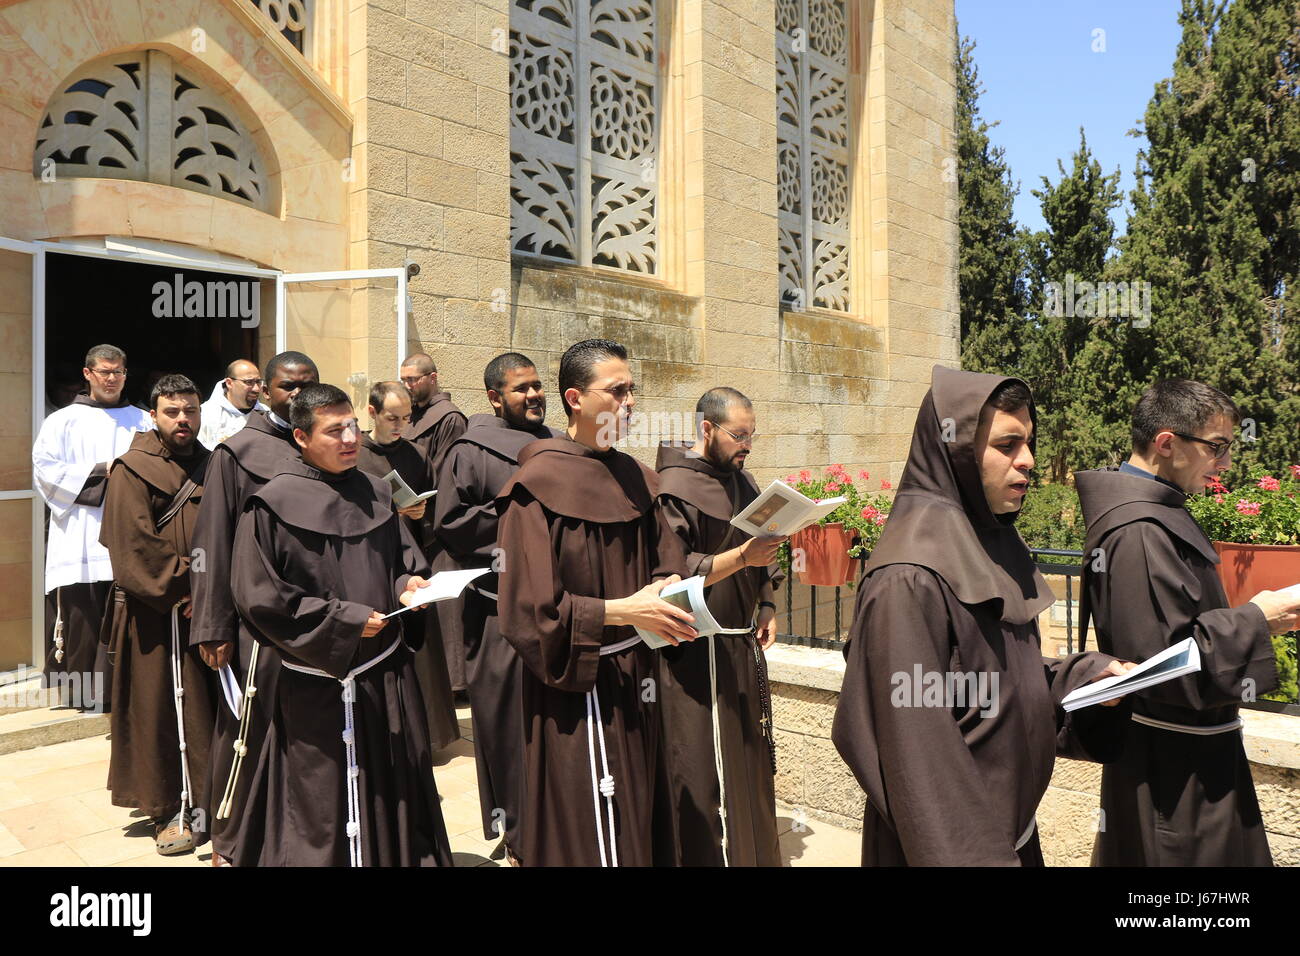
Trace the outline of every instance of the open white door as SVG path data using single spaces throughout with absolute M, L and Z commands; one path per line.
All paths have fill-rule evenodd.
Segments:
M 26 611 L 21 600 L 4 602 L 11 620 L 20 621 L 30 613 L 30 646 L 22 648 L 21 632 L 15 636 L 20 645 L 0 646 L 0 669 L 25 662 L 40 667 L 44 657 L 44 506 L 32 483 L 31 447 L 46 411 L 45 381 L 44 298 L 45 251 L 40 244 L 0 238 L 0 328 L 8 333 L 7 340 L 20 344 L 30 334 L 30 366 L 26 368 L 18 355 L 11 356 L 11 362 L 0 374 L 0 391 L 7 414 L 0 425 L 4 437 L 21 452 L 0 468 L 0 576 L 5 582 L 4 587 L 18 589 L 27 581 L 29 594 Z
M 407 274 L 405 268 L 279 274 L 276 280 L 274 352 L 293 350 L 303 352 L 317 363 L 321 381 L 344 388 L 364 412 L 366 394 L 374 381 L 397 379 L 399 362 L 405 357 L 407 345 Z

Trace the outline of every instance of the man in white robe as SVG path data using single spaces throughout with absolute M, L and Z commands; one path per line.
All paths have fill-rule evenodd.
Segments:
M 136 433 L 153 428 L 148 412 L 128 404 L 124 396 L 127 357 L 117 346 L 97 345 L 87 353 L 83 370 L 90 392 L 46 417 L 32 447 L 33 484 L 51 511 L 45 568 L 45 593 L 54 592 L 56 607 L 53 646 L 47 649 L 46 680 L 56 673 L 72 693 L 69 702 L 83 709 L 108 709 L 112 670 L 98 637 L 105 603 L 113 576 L 109 552 L 98 542 L 109 464 L 128 450 Z
M 265 413 L 270 409 L 258 400 L 263 390 L 263 382 L 257 366 L 249 360 L 237 359 L 227 367 L 226 376 L 216 384 L 209 398 L 201 407 L 202 423 L 198 439 L 203 446 L 211 450 L 244 427 L 251 412 L 257 410 Z

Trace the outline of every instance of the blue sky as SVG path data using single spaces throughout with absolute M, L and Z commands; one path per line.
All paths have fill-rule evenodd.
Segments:
M 989 132 L 994 143 L 1004 147 L 1013 179 L 1021 183 L 1014 210 L 1019 223 L 1035 230 L 1044 227 L 1037 200 L 1029 190 L 1041 188 L 1041 175 L 1058 180 L 1057 159 L 1069 167 L 1069 160 L 1079 141 L 1079 127 L 1083 125 L 1090 149 L 1107 174 L 1119 166 L 1125 196 L 1133 186 L 1136 154 L 1143 141 L 1126 133 L 1140 124 L 1155 83 L 1170 75 L 1180 31 L 1177 21 L 1180 0 L 955 0 L 959 33 L 976 40 L 975 59 L 984 91 L 979 103 L 984 120 L 1001 122 Z M 1094 52 L 1094 30 L 1104 30 L 1104 51 Z M 1127 203 L 1113 215 L 1122 233 L 1127 213 Z

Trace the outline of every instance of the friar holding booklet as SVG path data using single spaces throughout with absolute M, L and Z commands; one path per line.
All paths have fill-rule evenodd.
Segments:
M 731 524 L 731 519 L 759 496 L 758 485 L 744 466 L 755 439 L 756 420 L 750 400 L 736 389 L 717 387 L 704 394 L 697 404 L 698 440 L 689 447 L 669 443 L 659 446 L 657 468 L 660 479 L 658 504 L 670 528 L 683 541 L 688 574 L 705 576 L 710 586 L 704 592 L 709 611 L 723 628 L 754 628 L 749 635 L 710 637 L 661 649 L 660 709 L 663 725 L 660 794 L 656 811 L 656 864 L 698 866 L 781 866 L 774 794 L 773 742 L 763 649 L 775 642 L 776 622 L 772 565 L 783 537 L 751 537 Z
M 520 468 L 497 497 L 502 567 L 498 576 L 500 629 L 528 668 L 520 678 L 525 738 L 520 843 L 514 849 L 523 865 L 651 865 L 654 780 L 660 739 L 657 684 L 658 659 L 633 630 L 637 625 L 674 643 L 695 638 L 691 615 L 657 597 L 666 584 L 679 580 L 685 564 L 681 543 L 654 506 L 659 476 L 612 445 L 626 433 L 636 400 L 625 348 L 614 342 L 594 338 L 569 347 L 560 361 L 559 393 L 569 420 L 565 436 L 532 442 L 519 453 Z
M 863 828 L 863 865 L 1043 866 L 1034 813 L 1049 784 L 1056 753 L 1093 760 L 1113 757 L 1127 722 L 1127 707 L 1119 700 L 1066 715 L 1059 704 L 1071 690 L 1134 667 L 1097 652 L 1052 660 L 1041 656 L 1037 616 L 1056 600 L 1013 525 L 1028 490 L 1034 459 L 1035 410 L 1028 387 L 1018 379 L 936 367 L 918 413 L 910 452 L 884 532 L 864 571 L 846 652 L 847 668 L 832 731 L 834 744 L 868 795 Z M 932 696 L 912 686 L 916 675 L 963 692 Z
M 386 616 L 409 603 L 426 581 L 427 561 L 393 509 L 388 484 L 355 468 L 360 433 L 348 395 L 334 385 L 314 384 L 302 388 L 291 406 L 291 425 L 303 455 L 251 495 L 238 524 L 234 549 L 242 557 L 232 570 L 232 597 L 249 632 L 279 649 L 283 669 L 276 684 L 262 762 L 251 768 L 254 789 L 266 792 L 266 836 L 256 865 L 451 866 L 451 856 L 434 781 L 424 705 L 402 628 L 408 615 Z
M 484 387 L 494 414 L 471 415 L 466 431 L 452 445 L 439 469 L 438 482 L 442 492 L 434 499 L 434 531 L 447 556 L 458 569 L 499 567 L 497 496 L 519 467 L 519 453 L 531 442 L 560 435 L 544 423 L 547 405 L 545 390 L 534 362 L 522 353 L 510 352 L 495 356 L 484 369 Z M 524 726 L 519 687 L 524 665 L 515 650 L 500 634 L 497 603 L 498 583 L 494 572 L 472 582 L 464 596 L 462 617 L 467 679 L 475 740 L 475 755 L 484 839 L 503 839 L 505 852 L 512 861 L 519 843 L 520 803 L 524 757 Z
M 400 434 L 411 420 L 411 399 L 408 389 L 398 381 L 377 382 L 370 391 L 368 410 L 373 425 L 370 433 L 361 435 L 357 458 L 357 468 L 382 480 L 394 471 L 416 495 L 433 490 L 435 486 L 433 467 L 424 452 Z M 460 735 L 444 649 L 435 627 L 425 627 L 430 621 L 423 616 L 406 621 L 407 641 L 416 651 L 415 667 L 426 706 L 431 744 L 435 753 L 459 739 Z M 431 504 L 427 499 L 405 507 L 394 507 L 414 539 L 426 550 L 431 532 L 426 518 Z M 434 638 L 425 640 L 426 631 Z
M 1132 414 L 1132 454 L 1118 469 L 1077 472 L 1075 478 L 1087 524 L 1081 633 L 1086 637 L 1087 617 L 1094 616 L 1099 646 L 1107 652 L 1142 661 L 1189 637 L 1195 641 L 1202 663 L 1201 671 L 1134 694 L 1131 725 L 1121 758 L 1103 769 L 1101 795 L 1102 822 L 1094 846 L 1092 864 L 1127 866 L 1268 866 L 1272 861 L 1241 733 L 1240 702 L 1278 686 L 1271 636 L 1296 628 L 1300 596 L 1264 590 L 1239 607 L 1230 609 L 1216 567 L 1220 560 L 1210 540 L 1185 508 L 1185 502 L 1230 467 L 1233 437 L 1240 415 L 1234 403 L 1220 391 L 1198 382 L 1174 379 L 1153 385 L 1139 400 Z

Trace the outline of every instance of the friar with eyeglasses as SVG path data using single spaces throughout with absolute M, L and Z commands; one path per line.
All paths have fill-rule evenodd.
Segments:
M 1211 542 L 1184 506 L 1189 495 L 1199 494 L 1231 465 L 1233 434 L 1241 415 L 1224 393 L 1196 381 L 1172 380 L 1157 383 L 1144 393 L 1132 412 L 1132 454 L 1117 468 L 1076 473 L 1075 478 L 1087 526 L 1081 635 L 1092 616 L 1101 650 L 1134 661 L 1142 661 L 1191 636 L 1201 655 L 1201 671 L 1132 694 L 1132 720 L 1120 758 L 1102 769 L 1101 824 L 1094 846 L 1092 864 L 1126 866 L 1268 866 L 1272 862 L 1241 734 L 1240 703 L 1278 686 L 1271 636 L 1296 628 L 1300 601 L 1268 590 L 1231 609 L 1215 566 L 1220 560 Z
M 756 420 L 751 400 L 734 388 L 716 387 L 703 394 L 696 406 L 697 439 L 693 445 L 666 442 L 658 447 L 659 508 L 686 551 L 686 573 L 705 576 L 707 607 L 725 628 L 751 628 L 750 634 L 713 636 L 661 650 L 661 712 L 663 723 L 660 790 L 656 811 L 656 863 L 660 865 L 713 866 L 781 866 L 774 789 L 774 752 L 764 650 L 777 638 L 773 579 L 780 574 L 774 564 L 783 537 L 750 537 L 730 524 L 731 519 L 757 498 L 760 489 L 744 465 L 754 445 Z
M 109 552 L 99 541 L 109 465 L 130 448 L 136 434 L 153 428 L 148 412 L 130 404 L 125 394 L 126 354 L 114 345 L 100 344 L 88 350 L 82 372 L 89 391 L 45 418 L 32 446 L 33 485 L 51 511 L 45 568 L 45 588 L 55 596 L 54 632 L 45 667 L 46 678 L 55 675 L 80 695 L 67 701 L 83 709 L 110 708 L 112 667 L 99 635 L 113 576 Z
M 656 473 L 612 445 L 627 433 L 636 399 L 625 347 L 595 338 L 572 345 L 560 359 L 559 394 L 569 420 L 564 436 L 533 441 L 518 452 L 519 469 L 498 495 L 500 559 L 498 605 L 500 631 L 526 665 L 520 681 L 524 742 L 519 841 L 510 848 L 524 866 L 651 866 L 654 783 L 660 735 L 657 657 L 633 630 L 635 625 L 675 643 L 696 638 L 692 616 L 657 595 L 685 569 L 681 544 L 653 504 L 660 484 Z

